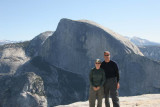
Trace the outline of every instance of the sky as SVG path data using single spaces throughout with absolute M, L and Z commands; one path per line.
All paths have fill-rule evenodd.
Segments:
M 0 0 L 0 40 L 4 40 L 21 41 L 30 40 L 39 34 L 46 31 L 55 31 L 60 20 L 60 19 L 65 18 L 76 20 L 85 19 L 93 21 L 118 33 L 124 36 L 132 37 L 134 36 L 156 42 L 160 42 L 160 0 Z

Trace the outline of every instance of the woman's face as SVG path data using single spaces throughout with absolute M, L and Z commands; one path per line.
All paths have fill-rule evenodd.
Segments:
M 96 68 L 100 68 L 101 64 L 100 62 L 96 62 L 95 65 Z

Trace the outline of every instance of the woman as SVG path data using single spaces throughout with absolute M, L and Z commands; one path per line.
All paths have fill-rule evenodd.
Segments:
M 96 97 L 98 101 L 97 103 L 97 107 L 102 107 L 102 100 L 104 93 L 103 85 L 105 81 L 105 74 L 103 69 L 101 67 L 100 69 L 101 63 L 100 59 L 96 59 L 95 63 L 95 67 L 91 70 L 89 75 L 90 83 L 89 98 L 89 106 L 91 107 L 95 107 L 95 103 Z

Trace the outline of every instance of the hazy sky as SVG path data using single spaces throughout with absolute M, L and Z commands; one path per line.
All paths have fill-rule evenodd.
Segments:
M 23 40 L 30 40 L 39 34 L 45 31 L 55 31 L 58 23 L 62 18 L 67 18 L 75 20 L 84 19 L 91 20 L 104 26 L 124 36 L 131 36 L 129 37 L 135 36 L 139 37 L 153 41 L 160 42 L 160 0 L 0 0 L 0 40 L 12 40 L 16 41 Z

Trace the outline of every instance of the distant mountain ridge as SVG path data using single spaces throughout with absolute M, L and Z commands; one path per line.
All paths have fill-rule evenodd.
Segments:
M 125 37 L 127 38 L 133 43 L 138 46 L 138 47 L 143 54 L 145 56 L 149 58 L 150 59 L 160 62 L 160 56 L 159 58 L 160 54 L 160 43 L 150 41 L 146 39 L 144 39 L 137 37 Z
M 127 38 L 136 45 L 139 46 L 144 46 L 151 45 L 155 46 L 160 45 L 160 43 L 150 41 L 146 39 L 144 39 L 137 37 L 125 37 Z
M 12 43 L 17 43 L 17 41 L 4 40 L 0 40 L 0 45 L 2 45 Z

